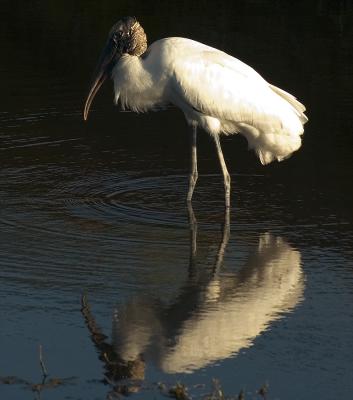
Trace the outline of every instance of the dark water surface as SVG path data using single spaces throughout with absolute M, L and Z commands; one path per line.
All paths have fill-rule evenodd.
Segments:
M 348 2 L 297 2 L 295 6 L 259 1 L 206 3 L 133 2 L 37 1 L 4 3 L 1 12 L 0 184 L 0 313 L 0 399 L 38 399 L 26 382 L 39 383 L 42 376 L 37 352 L 40 343 L 49 376 L 64 379 L 56 388 L 43 388 L 41 399 L 112 399 L 114 386 L 127 385 L 137 398 L 162 398 L 157 382 L 187 384 L 194 399 L 210 393 L 212 378 L 219 378 L 225 394 L 236 396 L 243 387 L 247 399 L 260 398 L 256 391 L 266 382 L 269 386 L 268 399 L 349 399 L 353 392 L 353 274 L 352 245 L 353 43 L 353 19 Z M 223 211 L 223 185 L 213 145 L 205 133 L 199 135 L 199 179 L 191 211 L 185 205 L 189 151 L 188 129 L 178 109 L 143 115 L 117 111 L 112 102 L 112 86 L 109 81 L 97 98 L 88 123 L 82 122 L 82 107 L 94 65 L 111 24 L 125 14 L 137 15 L 151 40 L 174 35 L 190 37 L 223 49 L 253 66 L 271 82 L 295 94 L 307 107 L 310 121 L 306 126 L 303 148 L 287 161 L 263 168 L 240 137 L 224 138 L 223 145 L 233 182 L 230 216 Z M 87 303 L 81 313 L 81 296 L 85 292 Z

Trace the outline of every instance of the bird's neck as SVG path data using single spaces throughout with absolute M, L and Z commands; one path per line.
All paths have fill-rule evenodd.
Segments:
M 160 91 L 154 83 L 156 78 L 146 66 L 145 58 L 124 54 L 114 68 L 112 73 L 112 77 L 114 81 L 115 97 L 115 103 L 119 101 L 123 109 L 130 109 L 137 112 L 143 112 L 153 108 L 156 104 L 160 103 L 161 95 Z

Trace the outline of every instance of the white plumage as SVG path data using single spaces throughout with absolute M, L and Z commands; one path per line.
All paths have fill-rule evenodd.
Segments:
M 197 180 L 196 151 L 196 128 L 201 127 L 214 137 L 225 181 L 226 197 L 226 206 L 229 206 L 230 179 L 224 161 L 219 141 L 219 135 L 240 133 L 246 137 L 250 148 L 256 152 L 262 164 L 267 164 L 274 160 L 282 161 L 300 148 L 303 126 L 307 119 L 304 113 L 305 107 L 290 94 L 268 83 L 253 69 L 239 60 L 221 51 L 189 39 L 173 37 L 155 41 L 145 52 L 136 51 L 137 43 L 145 50 L 143 42 L 146 38 L 143 29 L 136 20 L 129 17 L 118 22 L 111 31 L 110 38 L 116 31 L 130 31 L 130 45 L 119 56 L 111 61 L 111 76 L 114 82 L 115 94 L 115 101 L 120 102 L 122 107 L 141 112 L 160 108 L 168 104 L 173 104 L 182 110 L 188 122 L 193 128 L 192 171 L 190 177 L 188 200 L 190 200 Z M 91 102 L 90 95 L 86 102 L 85 119 Z
M 119 99 L 123 107 L 139 112 L 144 112 L 171 103 L 182 109 L 189 124 L 201 127 L 212 135 L 241 133 L 248 139 L 249 147 L 255 150 L 264 165 L 276 159 L 281 161 L 300 148 L 304 122 L 308 121 L 304 114 L 305 107 L 290 94 L 268 83 L 251 67 L 221 51 L 189 39 L 173 37 L 154 42 L 148 49 L 145 57 L 124 54 L 114 68 L 112 74 L 115 90 L 115 102 Z

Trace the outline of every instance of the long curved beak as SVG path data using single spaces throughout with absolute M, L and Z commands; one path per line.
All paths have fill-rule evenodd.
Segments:
M 111 72 L 117 51 L 116 47 L 112 41 L 109 39 L 101 54 L 92 82 L 89 93 L 86 100 L 84 107 L 83 116 L 85 121 L 87 120 L 90 107 L 96 94 L 99 90 L 102 85 Z

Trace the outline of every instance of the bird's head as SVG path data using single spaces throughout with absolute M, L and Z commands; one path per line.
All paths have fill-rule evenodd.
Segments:
M 123 54 L 128 54 L 136 56 L 139 56 L 145 52 L 147 48 L 147 40 L 145 32 L 135 17 L 124 17 L 115 24 L 114 24 L 109 33 L 107 41 L 99 59 L 89 92 L 85 103 L 83 116 L 85 121 L 87 119 L 90 107 L 90 106 L 96 94 L 108 76 L 111 74 L 112 70 Z

